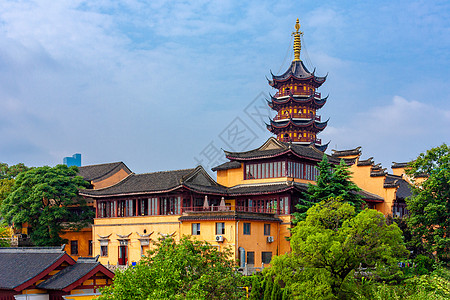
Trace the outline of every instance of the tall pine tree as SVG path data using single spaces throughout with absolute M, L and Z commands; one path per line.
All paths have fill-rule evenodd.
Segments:
M 297 212 L 294 212 L 294 223 L 304 220 L 306 217 L 306 211 L 315 204 L 328 199 L 340 197 L 345 201 L 350 203 L 355 209 L 356 213 L 360 212 L 364 203 L 361 196 L 357 192 L 361 190 L 356 184 L 351 181 L 351 173 L 348 167 L 342 159 L 339 165 L 334 165 L 329 162 L 326 154 L 324 154 L 322 161 L 318 163 L 319 175 L 315 185 L 309 184 L 308 189 L 300 203 L 296 205 Z

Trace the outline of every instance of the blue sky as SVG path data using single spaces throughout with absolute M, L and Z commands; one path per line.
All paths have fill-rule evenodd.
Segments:
M 329 150 L 362 147 L 363 158 L 372 157 L 388 169 L 392 161 L 401 162 L 413 159 L 421 152 L 450 140 L 450 1 L 276 1 L 113 1 L 4 1 L 0 3 L 0 161 L 12 164 L 22 162 L 31 166 L 54 165 L 62 162 L 63 157 L 82 152 L 83 165 L 117 161 L 123 161 L 136 173 L 194 167 L 199 160 L 208 168 L 224 159 L 220 149 L 240 151 L 255 148 L 272 135 L 262 127 L 270 112 L 263 108 L 264 95 L 273 92 L 264 76 L 285 71 L 292 58 L 292 33 L 296 18 L 300 19 L 304 40 L 301 57 L 319 75 L 329 74 L 327 81 L 319 90 L 324 95 L 330 95 L 326 106 L 319 112 L 329 125 L 319 136 L 325 143 L 330 141 Z

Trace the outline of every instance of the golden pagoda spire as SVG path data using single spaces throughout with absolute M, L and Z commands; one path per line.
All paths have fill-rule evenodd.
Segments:
M 294 60 L 292 61 L 300 61 L 301 39 L 300 41 L 300 38 L 303 33 L 304 32 L 299 31 L 300 28 L 299 19 L 297 19 L 295 26 L 296 31 L 291 34 L 294 35 L 294 47 L 293 45 L 294 53 Z

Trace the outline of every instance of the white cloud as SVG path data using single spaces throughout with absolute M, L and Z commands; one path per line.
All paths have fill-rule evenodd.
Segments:
M 450 112 L 426 103 L 413 100 L 409 101 L 399 96 L 395 96 L 389 105 L 375 107 L 367 112 L 358 114 L 346 121 L 346 125 L 338 126 L 329 126 L 321 136 L 322 140 L 331 140 L 330 148 L 342 150 L 362 146 L 363 156 L 367 157 L 374 156 L 376 161 L 381 161 L 384 167 L 389 167 L 391 161 L 408 161 L 414 159 L 420 153 L 428 149 L 439 145 L 450 140 Z

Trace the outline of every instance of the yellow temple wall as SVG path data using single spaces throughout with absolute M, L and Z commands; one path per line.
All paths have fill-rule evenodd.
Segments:
M 352 173 L 352 180 L 357 186 L 366 191 L 378 195 L 384 199 L 383 203 L 376 204 L 376 209 L 386 215 L 392 214 L 392 207 L 394 203 L 395 195 L 396 188 L 384 188 L 384 184 L 385 176 L 370 176 L 372 166 L 359 166 L 358 167 L 356 163 L 349 168 Z
M 279 249 L 277 254 L 281 255 L 292 252 L 291 251 L 290 242 L 285 239 L 291 236 L 290 228 L 292 227 L 291 222 L 293 220 L 293 216 L 291 215 L 280 215 L 282 216 L 278 216 L 282 221 L 283 222 L 279 225 L 278 244 Z
M 231 221 L 205 220 L 192 220 L 187 221 L 182 221 L 180 228 L 181 236 L 186 235 L 191 235 L 192 233 L 192 223 L 200 223 L 200 235 L 193 235 L 190 237 L 197 240 L 205 241 L 216 247 L 221 251 L 225 248 L 230 248 L 232 253 L 232 257 L 236 257 L 236 221 L 232 220 Z M 225 223 L 225 234 L 221 234 L 224 238 L 224 242 L 215 242 L 216 235 L 215 230 L 217 222 L 221 222 Z
M 237 185 L 242 183 L 243 181 L 244 170 L 243 169 L 243 164 L 241 164 L 241 168 L 235 169 L 221 170 L 217 171 L 217 182 L 222 185 L 229 187 Z
M 64 249 L 73 259 L 77 260 L 78 257 L 86 257 L 90 256 L 89 253 L 89 241 L 92 240 L 92 228 L 91 227 L 87 228 L 84 228 L 79 231 L 65 231 L 61 234 L 61 238 L 69 240 Z M 78 241 L 78 255 L 71 255 L 71 250 L 70 241 Z
M 405 176 L 405 169 L 403 168 L 392 168 L 392 174 L 398 176 Z
M 93 189 L 98 189 L 108 187 L 113 185 L 119 182 L 125 178 L 129 175 L 125 170 L 121 169 L 119 171 L 112 175 L 108 177 L 103 180 L 97 181 L 96 182 L 92 181 L 91 184 L 93 185 Z
M 100 256 L 99 261 L 103 264 L 110 264 L 115 265 L 118 263 L 119 241 L 120 237 L 117 235 L 129 235 L 128 240 L 128 264 L 141 260 L 141 244 L 139 240 L 140 236 L 136 233 L 143 234 L 145 229 L 147 234 L 152 233 L 149 238 L 151 246 L 151 241 L 157 241 L 161 234 L 170 234 L 175 233 L 175 239 L 179 241 L 180 228 L 179 215 L 169 215 L 167 216 L 143 216 L 127 217 L 105 218 L 98 218 L 94 219 L 93 234 L 92 232 L 93 242 L 93 256 L 100 255 L 100 236 L 104 237 L 109 235 L 108 256 Z M 146 246 L 143 251 L 148 250 Z
M 278 254 L 280 238 L 279 234 L 280 230 L 279 223 L 275 222 L 263 221 L 242 221 L 242 220 L 238 222 L 238 229 L 239 233 L 238 238 L 238 244 L 236 248 L 236 261 L 239 257 L 239 246 L 245 249 L 246 256 L 248 252 L 254 252 L 254 267 L 261 267 L 262 263 L 262 252 L 272 252 L 272 257 Z M 267 240 L 268 235 L 264 235 L 264 224 L 271 224 L 271 229 L 270 236 L 274 237 L 274 242 L 268 243 Z M 244 235 L 243 233 L 244 223 L 251 223 L 251 228 L 250 235 Z

